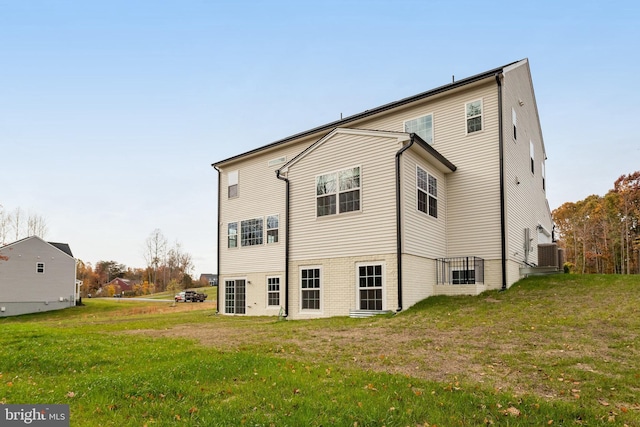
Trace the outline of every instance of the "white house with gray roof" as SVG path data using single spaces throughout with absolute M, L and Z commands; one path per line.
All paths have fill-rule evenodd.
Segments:
M 45 311 L 55 310 L 74 306 L 79 295 L 79 288 L 80 284 L 76 279 L 76 261 L 68 244 L 64 243 L 47 242 L 36 236 L 31 236 L 4 246 L 0 248 L 0 313 L 0 317 L 10 316 Z

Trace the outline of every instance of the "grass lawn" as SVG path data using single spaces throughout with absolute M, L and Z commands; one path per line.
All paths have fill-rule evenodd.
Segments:
M 48 313 L 0 319 L 0 403 L 69 403 L 72 426 L 332 426 L 465 426 L 488 425 L 513 426 L 640 426 L 640 277 L 559 275 L 523 280 L 506 292 L 490 292 L 474 297 L 433 297 L 398 315 L 364 319 L 337 318 L 306 321 L 279 321 L 275 318 L 230 317 L 215 315 L 211 305 L 85 299 L 86 306 Z

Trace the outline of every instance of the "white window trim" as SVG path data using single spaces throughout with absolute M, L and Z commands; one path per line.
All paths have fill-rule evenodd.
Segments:
M 36 273 L 39 274 L 45 274 L 46 269 L 45 267 L 45 263 L 43 262 L 37 262 L 36 265 Z M 38 271 L 40 269 L 40 265 L 42 265 L 42 272 Z
M 240 248 L 240 221 L 228 221 L 227 224 L 226 248 L 232 250 L 236 250 Z M 236 246 L 234 247 L 230 247 L 229 244 L 229 225 L 235 223 L 236 225 Z
M 239 226 L 238 227 L 238 247 L 245 247 L 247 248 L 264 246 L 266 244 L 265 240 L 266 236 L 266 216 L 256 216 L 258 217 L 249 218 L 242 220 L 238 221 Z M 262 221 L 262 242 L 258 244 L 246 245 L 242 245 L 242 221 L 248 221 L 259 220 L 260 218 Z
M 530 161 L 529 170 L 533 176 L 534 174 L 535 176 L 535 152 L 534 145 L 532 140 L 530 140 Z
M 245 316 L 249 314 L 249 306 L 247 302 L 248 300 L 248 288 L 250 284 L 249 279 L 245 276 L 241 276 L 237 277 L 226 277 L 223 279 L 218 278 L 218 286 L 221 286 L 223 288 L 222 297 L 222 303 L 223 311 L 219 311 L 226 315 L 241 316 Z M 226 294 L 227 296 L 226 287 L 226 281 L 234 281 L 234 290 L 236 286 L 236 282 L 240 280 L 244 280 L 245 284 L 245 313 L 226 313 Z M 234 295 L 234 303 L 235 301 L 235 293 Z
M 418 192 L 423 191 L 418 185 L 418 169 L 423 170 L 427 175 L 427 185 L 428 183 L 428 177 L 431 176 L 436 179 L 436 189 L 439 195 L 440 191 L 439 184 L 439 179 L 436 175 L 431 173 L 428 169 L 417 164 L 415 172 L 415 177 L 416 199 L 414 207 L 415 211 L 421 215 L 425 215 L 432 220 L 438 220 L 439 216 L 440 206 L 439 202 L 440 198 L 439 196 L 433 196 L 426 190 L 427 197 L 431 196 L 435 198 L 437 203 L 437 212 L 438 216 L 434 217 L 427 212 L 420 211 L 418 208 Z M 428 198 L 427 202 L 428 204 Z M 427 208 L 428 211 L 428 205 Z
M 283 298 L 282 291 L 283 288 L 282 283 L 282 276 L 276 275 L 272 275 L 270 276 L 266 276 L 265 280 L 266 292 L 266 297 L 265 306 L 270 309 L 277 308 L 279 309 L 283 305 L 282 302 Z M 279 280 L 279 289 L 278 291 L 280 304 L 276 305 L 270 305 L 269 302 L 269 279 L 273 279 L 276 278 Z
M 467 270 L 459 268 L 451 268 L 451 276 L 450 274 L 451 280 L 451 285 L 460 286 L 460 285 L 464 286 L 465 285 L 473 285 L 477 284 L 476 278 L 476 274 L 475 268 L 472 268 Z M 454 283 L 455 279 L 454 278 L 454 272 L 466 272 L 464 271 L 469 271 L 473 272 L 473 283 Z
M 339 169 L 319 174 L 314 177 L 314 184 L 313 191 L 315 204 L 314 205 L 315 215 L 316 219 L 321 219 L 337 217 L 344 215 L 355 214 L 359 213 L 363 211 L 363 167 L 359 164 L 353 166 Z M 360 178 L 360 186 L 357 188 L 360 192 L 360 198 L 359 209 L 357 210 L 345 212 L 340 212 L 339 207 L 339 196 L 341 192 L 339 189 L 339 172 L 355 168 L 359 168 Z M 336 192 L 331 194 L 336 194 L 336 213 L 322 216 L 318 216 L 317 205 L 318 196 L 317 193 L 317 179 L 321 176 L 328 175 L 331 174 L 336 174 Z M 343 191 L 342 192 L 354 191 L 354 189 Z M 328 193 L 323 196 L 329 195 Z
M 299 298 L 299 314 L 307 314 L 322 315 L 324 308 L 323 300 L 324 288 L 324 274 L 323 269 L 321 265 L 311 265 L 307 266 L 299 266 L 298 276 Z M 320 273 L 320 308 L 316 310 L 317 309 L 302 309 L 302 270 L 309 270 L 311 269 L 319 269 Z
M 517 141 L 517 114 L 515 108 L 512 107 L 512 137 L 514 141 Z
M 403 121 L 403 130 L 407 131 L 406 130 L 406 123 L 410 121 L 419 119 L 427 116 L 431 116 L 432 135 L 431 136 L 432 141 L 431 142 L 425 141 L 426 142 L 430 145 L 434 145 L 436 140 L 435 135 L 435 116 L 433 112 L 429 113 L 423 114 L 422 115 L 411 118 L 408 119 Z
M 479 98 L 466 102 L 464 106 L 464 126 L 466 135 L 473 135 L 484 132 L 485 128 L 484 121 L 484 105 L 483 98 Z M 467 116 L 467 106 L 472 103 L 480 100 L 481 106 L 481 111 L 480 115 L 481 121 L 481 130 L 469 133 L 468 128 L 467 120 L 469 119 Z
M 387 298 L 386 291 L 387 293 L 386 278 L 386 261 L 371 261 L 369 262 L 357 262 L 355 265 L 355 306 L 358 310 L 360 306 L 360 299 L 359 290 L 360 292 L 359 281 L 360 278 L 359 273 L 359 267 L 373 266 L 382 265 L 382 311 L 387 310 Z
M 230 199 L 234 199 L 239 197 L 239 173 L 238 169 L 233 171 L 229 171 L 227 174 L 227 198 Z M 229 194 L 229 190 L 231 186 L 236 185 L 236 195 L 230 197 Z
M 265 245 L 279 244 L 280 242 L 280 215 L 278 214 L 269 214 L 271 215 L 266 215 L 264 218 L 264 235 L 263 240 Z M 271 244 L 268 240 L 268 231 L 270 230 L 278 230 L 278 241 L 276 242 L 271 242 Z M 271 217 L 277 217 L 278 219 L 278 227 L 276 228 L 268 228 L 268 218 Z

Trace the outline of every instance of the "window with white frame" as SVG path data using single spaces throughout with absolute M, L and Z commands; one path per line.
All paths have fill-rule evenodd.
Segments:
M 267 300 L 268 306 L 280 306 L 280 277 L 267 277 Z
M 316 213 L 318 217 L 361 210 L 360 209 L 360 190 L 361 184 L 360 167 L 354 167 L 322 175 L 316 177 Z
M 542 187 L 543 191 L 546 191 L 546 179 L 545 166 L 544 162 L 545 161 L 541 162 L 541 169 L 542 183 Z
M 45 263 L 43 262 L 40 262 L 36 263 L 36 272 L 39 274 L 44 274 L 45 272 Z
M 357 267 L 358 275 L 358 284 L 359 310 L 383 310 L 383 264 L 362 264 Z
M 246 246 L 261 245 L 263 242 L 263 218 L 255 218 L 241 221 L 241 228 L 240 232 L 241 236 L 241 246 Z
M 482 129 L 482 115 L 483 105 L 482 100 L 477 100 L 467 103 L 465 107 L 466 113 L 466 130 L 467 134 L 483 130 Z
M 234 280 L 225 280 L 225 314 L 246 314 L 246 279 L 236 279 Z
M 452 284 L 475 284 L 475 270 L 470 269 L 468 270 L 452 270 Z
M 513 134 L 513 139 L 516 140 L 517 140 L 517 117 L 516 112 L 514 108 L 512 108 L 512 116 Z
M 429 144 L 433 144 L 433 114 L 429 114 L 421 117 L 406 121 L 404 123 L 405 132 L 411 133 L 415 133 L 420 136 L 423 140 Z
M 437 178 L 430 174 L 417 165 L 417 207 L 419 211 L 426 213 L 436 219 L 438 215 L 437 186 Z
M 228 248 L 235 248 L 237 247 L 238 229 L 238 225 L 237 221 L 232 223 L 228 223 Z
M 230 171 L 227 176 L 228 182 L 228 198 L 234 198 L 238 196 L 238 172 L 237 170 L 235 171 Z
M 530 163 L 531 173 L 535 173 L 535 169 L 534 166 L 535 162 L 534 153 L 534 146 L 532 141 L 530 141 Z
M 278 243 L 279 225 L 279 215 L 272 215 L 267 217 L 267 243 Z
M 315 267 L 313 268 L 302 268 L 300 272 L 301 288 L 301 310 L 320 310 L 321 273 L 320 268 Z

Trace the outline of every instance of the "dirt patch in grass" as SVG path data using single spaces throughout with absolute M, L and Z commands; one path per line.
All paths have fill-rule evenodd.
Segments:
M 555 396 L 554 391 L 531 376 L 541 376 L 534 366 L 524 372 L 509 361 L 517 359 L 517 355 L 525 350 L 522 345 L 490 327 L 476 327 L 469 329 L 414 328 L 396 331 L 398 319 L 387 319 L 388 326 L 377 320 L 369 324 L 362 322 L 351 327 L 338 329 L 331 328 L 297 327 L 283 335 L 281 330 L 270 329 L 271 322 L 257 320 L 253 327 L 239 327 L 231 322 L 218 322 L 195 326 L 180 325 L 164 330 L 130 331 L 157 337 L 183 338 L 196 340 L 201 344 L 222 351 L 254 350 L 273 354 L 298 362 L 311 364 L 322 363 L 336 368 L 354 368 L 405 375 L 416 378 L 447 383 L 478 383 L 519 393 L 530 393 L 548 397 Z M 542 341 L 550 342 L 542 336 L 531 337 L 542 348 L 546 347 Z M 542 353 L 540 357 L 550 357 Z
M 583 284 L 566 281 L 557 286 L 545 284 L 528 289 L 516 288 L 507 292 L 467 298 L 435 299 L 396 316 L 365 319 L 328 319 L 280 322 L 272 318 L 256 318 L 216 316 L 208 322 L 195 325 L 177 325 L 169 329 L 136 331 L 150 336 L 188 338 L 223 352 L 249 351 L 276 355 L 297 363 L 327 365 L 333 369 L 358 369 L 399 374 L 421 379 L 469 387 L 480 385 L 521 394 L 532 394 L 544 399 L 577 399 L 582 396 L 603 394 L 603 390 L 619 395 L 620 402 L 632 399 L 629 384 L 638 380 L 632 374 L 640 371 L 640 322 L 639 317 L 640 288 L 619 284 L 621 291 L 612 292 L 606 287 L 593 285 L 587 290 Z

